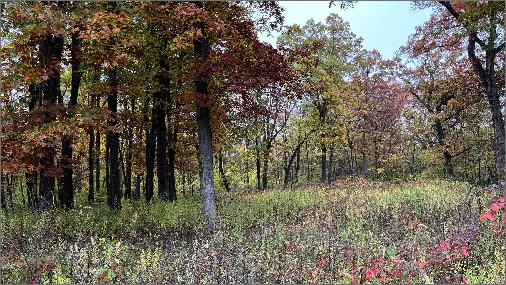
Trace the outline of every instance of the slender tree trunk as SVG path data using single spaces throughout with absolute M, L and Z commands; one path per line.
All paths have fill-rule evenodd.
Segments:
M 195 80 L 196 92 L 199 96 L 203 97 L 202 102 L 197 102 L 197 110 L 196 114 L 198 131 L 199 161 L 200 171 L 200 186 L 201 194 L 204 206 L 204 211 L 209 229 L 214 230 L 217 225 L 217 213 L 214 187 L 213 166 L 213 162 L 211 138 L 211 118 L 210 109 L 207 105 L 207 101 L 209 96 L 208 91 L 207 75 L 201 75 Z M 202 35 L 194 41 L 194 51 L 196 62 L 196 67 L 201 68 L 200 66 L 207 62 L 210 51 L 210 46 L 205 34 L 204 22 L 200 22 L 196 25 Z M 197 7 L 203 9 L 205 5 L 200 1 L 196 2 Z
M 263 155 L 263 161 L 262 180 L 262 189 L 267 189 L 268 183 L 268 170 L 269 156 L 271 148 L 271 146 L 270 142 L 267 141 L 266 143 L 266 147 L 265 151 Z
M 218 155 L 219 167 L 219 172 L 225 188 L 226 192 L 230 192 L 230 187 L 227 179 L 225 173 L 223 165 L 223 160 L 222 151 L 220 150 Z
M 140 192 L 141 185 L 142 175 L 138 174 L 136 176 L 136 184 L 135 191 L 133 195 L 133 199 L 136 201 L 140 200 Z
M 0 171 L 0 176 L 1 184 L 0 188 L 1 192 L 0 195 L 1 193 L 0 199 L 1 197 L 1 205 L 2 209 L 6 209 L 7 206 L 5 196 L 5 188 L 6 182 L 5 177 L 6 179 L 5 175 L 3 175 Z
M 36 184 L 37 174 L 36 170 L 31 172 L 25 172 L 25 176 L 27 189 L 27 195 L 28 205 L 30 209 L 34 210 L 37 206 L 37 197 Z M 29 87 L 29 92 L 31 96 L 31 99 L 29 103 L 29 111 L 32 112 L 35 108 L 36 103 L 39 101 L 39 90 L 33 83 Z M 38 159 L 34 157 L 34 166 L 36 167 L 38 163 Z M 2 194 L 2 199 L 6 198 Z
M 59 199 L 60 203 L 65 209 L 69 209 L 73 208 L 74 204 L 73 170 L 71 162 L 73 155 L 73 150 L 71 144 L 73 138 L 67 135 L 64 135 L 62 142 L 63 179 L 63 184 L 62 191 L 59 191 Z M 81 40 L 78 33 L 74 32 L 71 37 L 71 65 L 72 63 L 71 72 L 71 93 L 69 105 L 71 109 L 70 114 L 74 115 L 74 109 L 77 104 L 79 89 L 82 73 L 80 69 L 81 62 L 80 55 L 80 50 Z M 91 173 L 92 171 L 92 164 L 91 167 Z
M 333 177 L 332 173 L 333 169 L 334 150 L 334 146 L 333 142 L 330 146 L 330 153 L 328 165 L 328 175 L 327 177 L 329 186 L 332 183 Z
M 324 183 L 326 182 L 327 168 L 327 148 L 324 144 L 321 149 L 322 150 L 321 161 L 321 182 Z M 322 137 L 324 137 L 323 135 Z
M 301 147 L 300 146 L 297 150 L 296 159 L 295 171 L 294 180 L 295 178 L 295 183 L 298 183 L 298 175 L 300 168 L 301 165 L 300 160 L 300 151 Z
M 106 143 L 105 149 L 106 147 L 105 162 L 105 177 L 106 191 L 108 204 L 111 204 L 110 198 L 112 197 L 110 193 L 110 134 L 108 131 L 106 134 L 106 139 L 105 143 Z
M 178 128 L 174 127 L 173 131 L 169 132 L 169 137 L 168 160 L 168 181 L 169 201 L 173 201 L 177 200 L 177 193 L 176 184 L 175 171 L 176 149 L 175 149 L 177 141 L 177 129 Z M 184 186 L 184 181 L 183 184 Z
M 94 172 L 93 174 L 94 166 L 94 155 L 93 151 L 95 138 L 94 137 L 94 130 L 90 128 L 89 134 L 90 132 L 89 141 L 88 162 L 89 174 L 88 179 L 89 179 L 88 200 L 91 205 L 94 201 Z
M 364 151 L 361 152 L 362 156 L 362 176 L 365 180 L 367 173 L 367 166 L 366 155 Z
M 108 131 L 109 144 L 110 174 L 110 190 L 109 192 L 110 198 L 108 199 L 109 203 L 109 207 L 113 210 L 119 210 L 121 207 L 121 199 L 122 195 L 121 190 L 121 182 L 119 158 L 119 134 L 115 132 Z M 108 107 L 114 117 L 109 122 L 109 127 L 114 127 L 117 123 L 115 118 L 117 113 L 117 79 L 116 75 L 117 71 L 114 67 L 109 73 L 109 84 L 112 88 L 112 92 L 109 96 L 108 101 Z
M 245 163 L 245 182 L 249 190 L 249 185 L 250 181 L 249 176 L 249 158 L 246 154 Z M 248 150 L 249 146 L 249 139 L 250 138 L 246 137 L 245 142 L 246 150 Z
M 154 170 L 155 142 L 153 136 L 153 125 L 151 128 L 146 131 L 146 188 L 145 192 L 146 198 L 146 202 L 149 204 L 153 196 L 154 188 Z M 145 120 L 148 121 L 147 115 L 148 111 L 149 102 L 150 101 L 146 100 L 145 105 Z
M 154 137 L 156 140 L 156 154 L 158 186 L 158 195 L 159 199 L 165 201 L 169 199 L 168 178 L 167 142 L 166 119 L 166 106 L 169 94 L 168 94 L 170 86 L 169 78 L 165 75 L 168 71 L 168 65 L 165 64 L 165 59 L 159 59 L 160 70 L 158 75 L 157 73 L 158 80 L 161 90 L 154 93 L 153 110 L 153 129 L 155 130 Z
M 261 190 L 261 167 L 260 152 L 259 139 L 257 136 L 255 141 L 256 145 L 256 168 L 257 186 L 257 190 Z

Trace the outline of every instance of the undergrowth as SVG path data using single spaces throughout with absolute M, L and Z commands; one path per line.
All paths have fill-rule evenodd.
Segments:
M 480 216 L 487 208 L 491 193 L 464 183 L 449 183 L 438 181 L 419 181 L 406 183 L 368 182 L 361 180 L 354 182 L 341 181 L 331 186 L 315 185 L 242 194 L 218 193 L 219 229 L 212 233 L 206 230 L 199 196 L 185 196 L 173 203 L 154 202 L 148 206 L 143 202 L 124 202 L 120 212 L 112 213 L 101 200 L 92 207 L 80 206 L 66 214 L 56 210 L 46 213 L 23 210 L 2 213 L 2 259 L 3 283 L 233 283 L 500 283 L 504 278 L 504 225 L 497 220 L 480 223 Z M 86 194 L 82 193 L 77 196 L 77 205 L 87 204 L 81 200 Z

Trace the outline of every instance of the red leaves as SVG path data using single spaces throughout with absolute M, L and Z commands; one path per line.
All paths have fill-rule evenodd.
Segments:
M 316 263 L 319 265 L 323 265 L 327 264 L 327 260 L 324 258 L 321 259 L 321 260 Z
M 486 220 L 486 219 L 490 219 L 488 220 L 492 221 L 494 220 L 494 215 L 493 215 L 489 212 L 485 212 L 480 215 L 480 222 L 482 222 Z
M 480 217 L 480 222 L 484 222 L 485 220 L 494 221 L 496 213 L 497 214 L 500 210 L 505 208 L 505 201 L 504 197 L 496 197 L 491 200 L 490 205 L 490 209 L 486 212 L 481 214 Z M 501 223 L 505 225 L 506 219 L 504 211 L 502 214 L 501 212 Z

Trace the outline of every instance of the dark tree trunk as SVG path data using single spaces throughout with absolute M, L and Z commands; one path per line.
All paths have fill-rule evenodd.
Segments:
M 152 120 L 154 132 L 154 136 L 156 140 L 156 154 L 158 185 L 158 195 L 159 199 L 165 201 L 169 199 L 168 178 L 167 142 L 166 119 L 167 114 L 166 111 L 167 100 L 170 95 L 169 93 L 170 83 L 168 75 L 169 67 L 165 62 L 165 58 L 159 60 L 160 70 L 157 75 L 158 83 L 160 86 L 160 90 L 154 93 L 153 108 L 153 116 Z
M 37 208 L 37 181 L 36 183 L 37 178 L 37 174 L 36 170 L 31 172 L 26 172 L 25 175 L 27 190 L 27 199 L 29 208 L 33 210 Z M 39 100 L 39 94 L 40 96 L 39 89 L 32 83 L 29 87 L 29 92 L 31 96 L 31 99 L 29 103 L 29 111 L 32 112 L 35 108 L 35 106 Z M 38 163 L 38 159 L 34 157 L 34 166 L 36 167 Z M 4 196 L 1 197 L 4 199 Z
M 330 147 L 330 153 L 328 165 L 328 174 L 327 176 L 329 186 L 332 182 L 333 178 L 333 169 L 334 151 L 334 144 L 332 143 Z
M 51 208 L 54 202 L 53 199 L 54 196 L 55 180 L 53 173 L 55 166 L 54 160 L 56 153 L 56 149 L 52 146 L 47 146 L 44 151 L 44 155 L 40 160 L 41 167 L 43 168 L 41 172 L 39 209 L 44 210 Z M 60 62 L 62 57 L 64 42 L 64 38 L 51 35 L 46 35 L 46 38 L 39 44 L 40 59 L 41 65 L 50 70 L 50 66 L 55 59 Z M 42 105 L 50 106 L 55 104 L 61 95 L 60 84 L 60 71 L 55 69 L 46 81 L 42 83 L 42 88 L 44 104 Z M 55 119 L 55 115 L 50 112 L 46 111 L 43 116 L 44 118 L 44 123 L 49 123 Z
M 307 171 L 307 183 L 311 182 L 310 181 L 310 165 L 309 150 L 308 143 L 306 140 L 306 155 Z
M 296 173 L 297 173 L 299 169 L 298 169 L 300 161 L 300 149 L 304 142 L 305 141 L 300 141 L 302 142 L 299 142 L 295 149 L 290 156 L 290 158 L 286 160 L 286 163 L 284 167 L 284 186 L 288 185 L 290 181 L 290 172 L 294 159 L 297 158 L 296 168 Z M 297 176 L 298 175 L 294 176 L 297 177 Z
M 225 188 L 226 192 L 230 192 L 230 187 L 227 179 L 225 173 L 223 165 L 223 160 L 222 151 L 220 150 L 218 155 L 219 167 L 219 172 L 223 183 Z
M 88 162 L 89 174 L 88 179 L 89 179 L 88 200 L 91 205 L 94 201 L 94 185 L 95 187 L 94 180 L 94 171 L 93 173 L 94 167 L 94 153 L 93 153 L 95 137 L 94 139 L 94 130 L 90 128 L 89 134 L 90 132 L 89 141 L 89 145 Z
M 132 198 L 132 157 L 133 137 L 133 133 L 132 128 L 133 127 L 129 126 L 127 136 L 128 136 L 127 141 L 126 165 L 125 182 L 125 198 L 130 199 Z M 131 98 L 131 109 L 132 113 L 135 113 L 135 98 Z
M 133 195 L 133 200 L 137 201 L 140 200 L 141 185 L 142 175 L 138 174 L 136 176 L 136 184 L 135 191 Z
M 367 166 L 366 155 L 364 151 L 362 151 L 362 176 L 365 180 L 367 173 Z
M 146 201 L 148 204 L 152 200 L 154 189 L 154 168 L 155 146 L 155 141 L 153 137 L 153 126 L 151 126 L 150 130 L 146 130 L 146 184 L 145 189 Z M 145 120 L 148 121 L 147 115 L 148 111 L 149 102 L 147 99 L 145 102 Z
M 177 139 L 177 129 L 178 128 L 174 127 L 173 131 L 169 133 L 169 137 L 168 160 L 168 189 L 169 201 L 173 201 L 177 200 L 176 182 L 175 173 L 176 148 Z M 184 181 L 183 186 L 184 188 Z
M 449 182 L 453 182 L 454 178 L 452 162 L 452 155 L 446 150 L 445 149 L 445 135 L 441 120 L 437 119 L 435 122 L 435 127 L 437 135 L 438 143 L 443 150 L 444 163 L 445 175 L 447 179 Z
M 256 147 L 256 168 L 257 186 L 257 190 L 261 190 L 261 166 L 260 153 L 259 138 L 257 137 L 255 141 Z
M 324 183 L 326 182 L 327 168 L 327 157 L 326 152 L 327 154 L 327 149 L 325 145 L 322 146 L 321 165 L 321 182 Z M 325 137 L 323 136 L 322 136 L 323 138 Z
M 98 194 L 99 193 L 100 187 L 100 144 L 101 140 L 100 137 L 100 133 L 98 130 L 96 133 L 95 140 L 96 138 L 95 145 L 95 153 L 94 151 L 95 157 L 95 162 L 94 166 L 96 167 L 95 175 L 95 190 Z
M 246 156 L 245 161 L 245 182 L 249 190 L 249 185 L 250 181 L 249 176 L 249 158 L 250 157 Z M 246 150 L 248 150 L 249 146 L 249 139 L 250 138 L 246 137 L 245 142 Z
M 63 182 L 62 191 L 59 191 L 59 200 L 62 207 L 66 209 L 71 209 L 74 205 L 74 195 L 73 174 L 73 170 L 71 162 L 73 155 L 73 150 L 71 144 L 73 138 L 65 134 L 62 141 L 62 152 L 63 174 Z M 71 93 L 69 105 L 71 109 L 70 113 L 73 117 L 77 103 L 82 73 L 80 69 L 81 62 L 80 55 L 80 50 L 81 40 L 78 33 L 74 32 L 71 37 Z M 90 168 L 92 173 L 92 165 L 91 163 Z
M 200 186 L 201 194 L 204 206 L 204 211 L 209 229 L 215 230 L 217 223 L 217 212 L 214 188 L 213 167 L 213 162 L 211 138 L 211 119 L 209 106 L 207 108 L 209 94 L 208 93 L 208 86 L 207 77 L 204 73 L 195 80 L 196 92 L 202 98 L 202 102 L 197 102 L 197 110 L 196 114 L 198 131 L 199 161 L 200 171 Z M 196 68 L 200 69 L 203 64 L 207 61 L 210 51 L 210 45 L 205 35 L 204 22 L 198 22 L 197 27 L 201 33 L 200 37 L 194 41 L 194 51 L 196 62 Z M 203 2 L 199 1 L 195 3 L 197 7 L 203 9 L 204 7 Z
M 267 140 L 266 145 L 265 151 L 263 154 L 263 160 L 262 179 L 262 189 L 267 189 L 268 183 L 268 168 L 269 158 L 271 147 L 270 141 L 269 143 Z
M 496 15 L 497 16 L 500 10 L 496 9 L 488 9 L 489 15 L 489 25 L 487 37 L 487 42 L 479 41 L 479 36 L 477 31 L 471 27 L 467 26 L 466 21 L 461 21 L 469 32 L 467 51 L 469 59 L 476 74 L 479 76 L 481 84 L 486 92 L 492 117 L 492 126 L 494 130 L 494 138 L 495 146 L 497 171 L 501 180 L 505 179 L 505 128 L 501 105 L 500 101 L 503 94 L 503 89 L 497 78 L 504 75 L 498 75 L 495 70 L 495 59 L 497 55 L 504 52 L 504 40 L 499 41 L 499 45 L 495 46 L 498 39 L 497 28 L 498 24 Z M 455 10 L 449 1 L 439 1 L 450 13 L 455 19 L 460 20 L 461 14 Z M 476 56 L 476 45 L 477 41 L 485 52 L 485 66 L 483 66 L 483 61 Z M 502 193 L 506 196 L 506 184 Z
M 126 158 L 126 165 L 125 184 L 125 198 L 130 199 L 132 198 L 132 133 L 131 128 L 128 133 L 127 151 Z
M 301 150 L 300 146 L 297 151 L 296 160 L 295 171 L 294 180 L 295 178 L 295 183 L 298 183 L 298 174 L 300 170 L 301 163 L 300 162 L 300 148 Z
M 106 139 L 105 144 L 106 142 L 105 151 L 106 149 L 105 160 L 105 182 L 108 205 L 112 202 L 108 200 L 111 198 L 110 191 L 110 139 L 110 135 L 108 131 L 106 134 Z
M 6 184 L 5 175 L 3 175 L 0 171 L 0 176 L 1 184 L 0 188 L 1 192 L 0 195 L 1 193 L 0 199 L 1 197 L 1 205 L 2 209 L 6 209 L 7 206 L 5 196 L 5 186 Z
M 113 210 L 119 210 L 121 207 L 121 199 L 122 195 L 121 190 L 121 182 L 119 158 L 119 134 L 115 132 L 108 131 L 109 142 L 110 176 L 110 192 L 109 207 Z M 114 67 L 109 73 L 109 84 L 113 92 L 108 96 L 108 105 L 109 111 L 113 114 L 113 118 L 109 122 L 109 126 L 113 127 L 117 124 L 116 120 L 117 108 L 117 71 Z
M 348 146 L 350 150 L 350 159 L 349 157 L 350 165 L 350 173 L 352 174 L 352 178 L 356 176 L 356 169 L 354 155 L 354 146 L 353 141 L 352 141 L 348 131 L 347 132 L 347 138 Z

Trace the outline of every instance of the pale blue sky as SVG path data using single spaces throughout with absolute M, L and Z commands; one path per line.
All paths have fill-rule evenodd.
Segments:
M 331 13 L 336 13 L 342 18 L 350 23 L 351 31 L 358 36 L 363 38 L 363 47 L 369 50 L 378 49 L 384 58 L 392 58 L 399 47 L 403 45 L 407 42 L 409 35 L 415 32 L 415 27 L 421 25 L 430 18 L 431 9 L 412 11 L 410 1 L 360 1 L 355 4 L 353 8 L 342 10 L 337 1 L 335 6 L 329 9 L 329 1 L 280 1 L 280 5 L 285 8 L 284 14 L 285 18 L 285 25 L 296 24 L 304 25 L 308 20 L 312 18 L 317 22 L 324 22 L 326 17 Z M 277 33 L 273 33 L 273 37 L 269 37 L 265 34 L 261 34 L 260 39 L 275 45 Z

